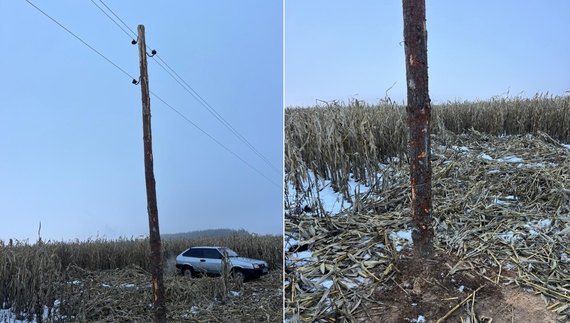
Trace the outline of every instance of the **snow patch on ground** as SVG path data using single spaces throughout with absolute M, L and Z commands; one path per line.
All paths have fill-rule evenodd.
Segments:
M 487 160 L 493 160 L 493 158 L 488 155 L 484 153 L 481 154 L 477 156 L 479 157 L 479 158 Z
M 423 315 L 419 315 L 418 318 L 411 319 L 410 322 L 411 323 L 425 323 L 427 322 L 424 316 Z
M 518 162 L 522 162 L 524 161 L 520 158 L 515 156 L 505 156 L 505 157 L 497 159 L 497 161 L 504 162 L 513 162 L 511 163 Z
M 35 323 L 37 322 L 35 318 L 30 320 L 23 318 L 22 320 L 18 319 L 17 318 L 18 314 L 17 316 L 11 309 L 0 309 L 0 322 L 19 323 Z M 48 307 L 44 306 L 43 318 L 42 321 L 46 320 L 48 317 Z M 55 306 L 59 305 L 59 301 L 56 300 L 54 303 Z M 55 305 L 56 303 L 57 301 L 57 305 Z M 57 307 L 55 310 L 57 311 Z M 60 318 L 64 318 L 66 317 L 62 317 Z
M 317 179 L 313 171 L 308 170 L 309 179 L 303 182 L 302 185 L 303 192 L 296 192 L 295 188 L 291 183 L 287 183 L 289 203 L 292 207 L 303 208 L 305 204 L 311 207 L 315 207 L 315 205 L 311 205 L 310 200 L 317 199 L 317 194 L 316 189 L 319 188 L 318 196 L 324 210 L 330 216 L 334 216 L 339 214 L 343 210 L 351 207 L 352 203 L 347 199 L 345 198 L 341 192 L 335 192 L 331 184 L 330 180 Z M 351 174 L 348 180 L 348 192 L 350 192 L 351 198 L 356 194 L 362 194 L 367 193 L 370 189 L 369 187 L 355 180 L 353 175 Z M 298 193 L 304 194 L 308 191 L 310 191 L 310 197 L 306 196 L 299 201 L 294 200 Z M 381 180 L 383 175 L 377 174 L 378 179 Z
M 396 251 L 399 252 L 401 251 L 403 247 L 407 245 L 412 243 L 411 230 L 399 230 L 401 231 L 394 232 L 389 235 L 390 238 L 396 242 Z
M 518 199 L 517 197 L 510 195 L 506 195 L 508 196 L 497 196 L 493 201 L 494 204 L 498 204 L 509 205 L 515 204 Z
M 499 234 L 498 237 L 504 240 L 509 241 L 515 240 L 522 241 L 523 238 L 520 236 L 521 234 L 520 232 L 516 232 L 510 231 L 504 234 Z
M 455 150 L 466 151 L 464 152 L 469 151 L 469 150 L 470 149 L 464 146 L 458 146 L 454 145 L 450 147 Z
M 353 279 L 348 278 L 344 278 L 340 279 L 340 283 L 349 289 L 355 288 L 359 286 L 362 286 L 368 284 L 372 281 L 370 278 L 366 278 L 359 276 Z
M 538 235 L 540 231 L 543 231 L 548 229 L 552 225 L 552 221 L 549 219 L 544 219 L 539 221 L 537 220 L 526 222 L 528 223 L 523 226 L 528 229 L 529 229 L 529 234 L 532 235 Z
M 302 252 L 294 253 L 291 260 L 295 262 L 297 266 L 304 266 L 314 262 L 318 260 L 317 259 L 312 257 L 312 252 L 310 251 L 304 251 Z
M 326 280 L 322 282 L 321 281 L 320 285 L 328 289 L 333 286 L 333 281 L 331 280 Z

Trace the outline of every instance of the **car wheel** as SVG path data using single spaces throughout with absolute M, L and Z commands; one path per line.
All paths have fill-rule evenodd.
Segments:
M 186 267 L 182 269 L 182 275 L 186 277 L 190 277 L 190 278 L 194 276 L 194 275 L 191 268 L 187 267 Z
M 244 272 L 239 269 L 234 269 L 233 272 L 233 276 L 244 282 L 246 281 L 246 278 Z

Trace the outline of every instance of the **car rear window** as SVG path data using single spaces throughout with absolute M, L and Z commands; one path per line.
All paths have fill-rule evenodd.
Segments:
M 190 249 L 185 252 L 184 252 L 183 256 L 185 257 L 189 257 L 202 258 L 203 250 L 204 249 Z

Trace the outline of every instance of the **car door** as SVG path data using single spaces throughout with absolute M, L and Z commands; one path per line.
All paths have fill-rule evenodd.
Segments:
M 218 274 L 220 273 L 221 265 L 222 254 L 216 249 L 203 249 L 203 253 L 201 261 L 201 263 L 207 272 L 213 274 Z
M 203 256 L 203 249 L 199 248 L 192 248 L 183 254 L 183 256 L 188 258 L 187 259 L 188 263 L 193 267 L 196 272 L 206 272 L 206 269 L 204 265 Z

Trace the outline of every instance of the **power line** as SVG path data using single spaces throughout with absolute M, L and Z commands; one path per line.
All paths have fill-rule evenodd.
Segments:
M 167 70 L 159 63 L 156 63 L 160 66 L 172 77 L 190 94 L 215 117 L 227 128 L 259 156 L 263 160 L 279 174 L 281 174 L 277 168 L 264 156 L 227 121 L 213 108 L 191 87 L 159 56 L 157 54 L 156 57 L 166 65 L 186 86 L 186 88 Z M 188 91 L 189 88 L 192 92 Z M 195 95 L 192 93 L 194 91 Z
M 111 20 L 124 32 L 130 37 L 129 33 L 125 30 L 111 17 L 98 5 L 96 4 L 94 0 L 91 0 L 91 2 L 105 14 Z M 100 2 L 106 7 L 114 14 L 102 1 Z M 137 38 L 136 34 L 135 37 L 136 38 Z M 122 23 L 122 20 L 121 21 Z M 132 33 L 132 30 L 131 31 Z
M 132 79 L 135 80 L 135 78 L 133 77 L 113 62 L 91 46 L 80 38 L 53 18 L 36 6 L 28 0 L 25 0 L 36 9 L 46 16 L 54 22 L 73 36 L 80 41 L 89 48 L 106 60 L 115 67 L 128 76 Z
M 241 161 L 279 188 L 281 189 L 281 187 L 244 160 L 235 153 L 225 146 L 220 142 L 199 127 L 161 98 L 152 92 L 149 92 L 178 114 L 196 128 L 206 135 L 215 142 L 231 153 Z M 36 6 L 28 0 L 26 0 L 29 4 L 39 11 L 58 25 L 76 38 L 93 51 L 102 57 L 111 64 L 132 79 L 134 84 L 136 82 L 134 77 L 133 77 L 113 62 L 91 46 L 86 42 L 72 32 L 42 10 Z
M 150 92 L 150 93 L 179 115 L 188 122 L 192 125 L 211 139 L 217 143 L 240 160 L 259 174 L 275 185 L 277 187 L 281 189 L 282 187 L 277 184 L 270 179 L 259 171 L 254 167 L 224 145 L 194 123 L 185 116 L 180 112 L 165 101 L 157 95 L 151 91 Z
M 255 153 L 277 173 L 281 175 L 281 172 L 260 152 L 227 121 L 212 107 L 208 103 L 205 99 L 204 99 L 177 73 L 158 55 L 155 55 L 157 59 L 167 66 L 170 71 L 165 68 L 162 64 L 155 60 L 159 66 L 163 69 L 181 86 L 217 119 L 239 139 Z M 101 0 L 99 0 L 122 24 L 131 31 L 131 33 L 137 37 L 133 30 Z M 91 0 L 98 8 L 122 30 L 130 37 L 128 33 L 110 16 L 92 0 Z M 151 49 L 150 48 L 147 44 L 147 49 Z
M 133 31 L 128 25 L 123 22 L 123 20 L 122 20 L 101 0 L 98 0 L 118 19 L 125 27 L 126 27 L 129 29 L 136 39 L 137 37 L 138 39 L 138 34 Z M 110 16 L 109 18 L 114 21 Z M 148 49 L 148 46 L 147 47 Z

